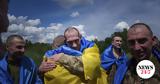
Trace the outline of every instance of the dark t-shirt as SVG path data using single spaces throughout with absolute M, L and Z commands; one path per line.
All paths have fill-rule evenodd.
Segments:
M 15 63 L 9 62 L 8 63 L 8 67 L 11 77 L 13 78 L 14 84 L 19 84 L 19 66 L 14 64 Z

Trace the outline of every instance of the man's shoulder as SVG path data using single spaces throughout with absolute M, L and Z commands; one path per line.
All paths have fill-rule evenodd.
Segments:
M 139 81 L 140 77 L 137 75 L 137 72 L 136 72 L 136 66 L 138 66 L 136 65 L 137 63 L 135 62 L 135 59 L 132 59 L 129 61 L 128 69 L 127 71 L 124 78 L 124 81 L 123 82 L 127 82 L 127 81 L 131 83 L 133 83 L 135 81 L 135 82 L 140 82 L 140 80 Z M 150 78 L 151 79 L 143 80 L 143 82 L 144 82 L 146 83 L 149 82 L 149 84 L 151 83 L 158 83 L 160 80 L 159 79 L 160 78 L 160 72 L 159 72 L 160 67 L 159 66 L 157 66 L 157 64 L 160 65 L 158 62 L 156 62 L 157 64 L 155 64 L 155 61 L 153 61 L 152 59 L 148 59 L 151 61 L 155 64 L 155 68 L 157 69 L 155 70 L 155 74 Z M 129 84 L 128 82 L 127 84 Z M 129 81 L 128 80 L 129 80 Z
M 9 53 L 5 53 L 1 56 L 0 63 L 0 64 L 4 64 L 6 62 L 7 54 Z
M 50 50 L 47 50 L 44 55 L 44 56 L 49 57 L 55 54 L 61 53 L 60 52 L 61 50 L 59 49 L 62 47 L 58 47 L 60 48 Z
M 22 64 L 25 64 L 29 66 L 35 66 L 35 63 L 33 59 L 27 56 L 23 56 L 22 60 Z
M 83 37 L 81 39 L 81 45 L 87 48 L 92 47 L 96 44 L 92 41 L 90 41 L 86 39 Z
M 113 54 L 112 49 L 112 45 L 110 45 L 104 50 L 102 55 L 105 55 L 103 54 L 108 55 L 112 55 Z
M 47 56 L 47 57 L 53 54 L 54 50 L 48 50 L 45 52 L 45 56 Z
M 7 62 L 6 61 L 4 55 L 0 60 L 0 68 L 6 65 Z

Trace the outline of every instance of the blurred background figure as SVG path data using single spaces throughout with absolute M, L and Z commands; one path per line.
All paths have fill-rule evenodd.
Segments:
M 0 0 L 0 56 L 1 58 L 4 51 L 4 47 L 2 42 L 1 33 L 6 32 L 7 32 L 8 27 L 9 23 L 8 16 L 7 17 L 8 7 L 8 0 Z
M 55 49 L 59 47 L 65 43 L 65 37 L 62 35 L 58 35 L 60 36 L 55 37 L 52 44 L 52 49 Z
M 127 69 L 127 62 L 128 60 L 126 54 L 122 48 L 122 37 L 119 35 L 114 35 L 112 38 L 112 42 L 110 46 L 108 46 L 102 54 L 101 57 L 101 67 L 105 70 L 108 75 L 107 79 L 109 83 L 110 84 L 121 84 L 122 81 L 124 76 Z
M 40 73 L 39 74 L 41 79 L 43 80 L 44 74 L 46 72 L 51 70 L 55 67 L 52 62 L 46 60 L 48 59 L 44 56 L 43 58 L 44 58 L 39 67 L 39 71 Z M 55 37 L 51 46 L 52 46 L 52 49 L 56 49 L 65 43 L 65 37 L 62 35 L 57 35 L 59 36 Z

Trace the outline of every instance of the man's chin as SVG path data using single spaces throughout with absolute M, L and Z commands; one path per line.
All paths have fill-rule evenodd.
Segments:
M 19 60 L 21 60 L 22 56 L 15 56 L 14 59 Z
M 23 55 L 22 53 L 18 53 L 20 54 L 16 54 L 13 56 L 15 60 L 19 60 L 20 61 L 22 59 Z
M 147 56 L 145 55 L 141 55 L 143 56 L 138 56 L 138 58 L 137 58 L 139 61 L 143 60 L 147 60 Z

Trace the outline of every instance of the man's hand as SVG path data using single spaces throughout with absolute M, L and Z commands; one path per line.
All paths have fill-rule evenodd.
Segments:
M 44 73 L 51 70 L 56 67 L 56 64 L 52 61 L 47 61 L 47 63 L 44 59 L 44 61 L 42 61 L 41 65 L 39 67 L 39 71 L 40 73 Z

